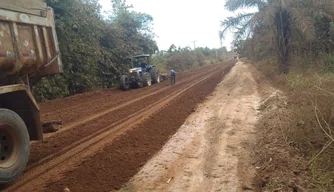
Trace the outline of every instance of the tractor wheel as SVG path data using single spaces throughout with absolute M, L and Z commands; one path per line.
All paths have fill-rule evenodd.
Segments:
M 152 80 L 150 74 L 146 72 L 145 71 L 142 75 L 142 83 L 144 87 L 149 86 L 153 85 L 152 84 Z
M 160 75 L 158 71 L 157 72 L 156 68 L 152 68 L 150 71 L 150 75 L 152 79 L 152 84 L 155 84 L 160 83 Z
M 14 112 L 10 110 L 0 108 L 0 162 L 0 184 L 4 184 L 13 181 L 19 177 L 24 170 L 27 164 L 29 156 L 30 148 L 30 140 L 28 131 L 26 126 L 24 122 L 19 115 Z
M 125 91 L 130 89 L 129 77 L 126 75 L 122 75 L 120 79 L 120 85 L 121 89 Z

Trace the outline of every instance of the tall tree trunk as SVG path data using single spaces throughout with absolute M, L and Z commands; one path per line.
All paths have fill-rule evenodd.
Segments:
M 276 13 L 275 17 L 275 21 L 277 33 L 277 42 L 278 54 L 279 70 L 281 74 L 285 74 L 289 73 L 289 69 L 290 65 L 289 62 L 290 52 L 290 48 L 291 44 L 290 43 L 291 39 L 291 35 L 290 20 L 289 18 L 290 16 L 287 10 L 283 8 L 279 8 Z

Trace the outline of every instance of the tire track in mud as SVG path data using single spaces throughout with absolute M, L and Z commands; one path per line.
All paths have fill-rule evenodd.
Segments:
M 102 130 L 95 134 L 91 137 L 87 136 L 72 145 L 69 145 L 66 150 L 66 147 L 62 147 L 64 150 L 57 152 L 51 152 L 55 154 L 54 155 L 44 160 L 46 165 L 42 164 L 43 165 L 37 164 L 36 163 L 37 169 L 38 167 L 40 171 L 35 172 L 33 168 L 31 171 L 29 169 L 27 174 L 25 175 L 29 175 L 29 172 L 34 173 L 34 172 L 37 174 L 32 174 L 32 176 L 24 177 L 21 181 L 14 186 L 8 189 L 16 189 L 25 183 L 29 182 L 33 180 L 49 170 L 57 166 L 63 162 L 64 162 L 72 157 L 86 149 L 92 144 L 94 144 L 94 141 L 93 143 L 85 142 L 91 138 L 97 142 L 101 140 L 103 140 L 103 138 L 99 138 L 100 135 L 100 137 L 106 134 L 108 135 L 109 134 L 116 134 L 113 130 L 114 128 L 117 133 L 117 127 L 121 127 L 124 123 L 125 118 L 124 118 L 112 124 L 108 126 L 106 125 L 101 125 L 103 126 L 107 126 L 106 128 Z M 185 92 L 190 89 L 194 86 L 210 78 L 212 74 L 216 74 L 218 68 L 209 71 L 204 74 L 206 75 L 202 74 L 196 75 L 191 78 L 183 83 L 178 83 L 177 86 L 179 86 L 175 91 L 175 89 L 167 91 L 161 91 L 161 93 L 158 93 L 164 95 L 165 97 L 160 96 L 156 98 L 163 98 L 154 103 L 148 107 L 147 108 L 153 107 L 155 110 L 159 110 L 161 108 L 167 103 L 178 97 Z M 146 111 L 146 118 L 151 115 L 152 110 L 144 108 L 142 111 Z M 60 160 L 55 160 L 53 164 L 51 162 L 51 166 L 48 166 L 48 161 L 53 159 L 58 156 L 59 158 L 60 156 Z M 78 152 L 71 151 L 76 145 L 80 148 L 83 150 L 77 150 Z M 144 120 L 140 117 L 139 121 L 132 120 L 129 122 L 133 121 L 136 124 Z M 102 147 L 101 146 L 97 147 L 92 151 L 95 151 Z M 129 114 L 135 114 L 133 113 L 138 112 L 137 108 L 136 110 Z M 191 82 L 195 79 L 200 82 L 194 82 L 196 83 Z M 198 78 L 200 76 L 203 76 L 200 81 Z M 63 145 L 65 143 L 61 142 L 59 142 Z M 50 148 L 46 148 L 46 150 L 50 150 Z M 66 138 L 72 138 L 72 136 L 68 137 Z M 135 117 L 139 115 L 133 115 Z M 100 119 L 106 119 L 104 118 L 106 117 L 102 118 Z M 144 102 L 140 102 L 138 103 L 142 103 Z M 119 124 L 121 122 L 123 122 L 123 123 Z M 109 133 L 107 134 L 107 132 L 111 132 Z M 152 102 L 152 100 L 149 101 Z M 181 90 L 184 89 L 183 91 Z M 157 95 L 152 95 L 155 96 Z M 172 95 L 174 96 L 169 96 Z M 161 103 L 160 105 L 158 104 Z M 113 114 L 108 114 L 111 115 Z
M 85 116 L 82 118 L 78 118 L 78 115 L 76 121 L 68 123 L 58 131 L 54 133 L 48 134 L 44 134 L 48 137 L 54 135 L 72 128 L 83 124 L 96 119 L 113 111 L 115 111 L 124 107 L 128 105 L 132 105 L 141 100 L 147 97 L 152 96 L 156 96 L 161 93 L 166 94 L 168 90 L 172 88 L 172 87 L 168 86 L 167 87 L 165 82 L 164 87 L 161 87 L 161 84 L 155 85 L 160 87 L 153 87 L 156 89 L 152 89 L 146 88 L 146 92 L 141 92 L 146 94 L 132 94 L 131 96 L 131 100 L 125 97 L 119 98 L 120 102 L 114 102 L 114 98 L 110 103 L 109 98 L 107 103 L 102 103 L 102 105 L 97 105 L 93 108 L 97 109 L 89 116 Z M 174 88 L 189 82 L 196 79 L 205 74 L 196 74 L 191 77 L 193 79 L 184 79 L 179 81 L 177 85 L 173 86 L 173 89 Z M 209 69 L 211 70 L 206 73 L 211 73 L 211 72 L 216 70 L 215 68 L 213 69 Z M 137 96 L 134 99 L 133 96 Z M 97 99 L 100 100 L 105 99 L 103 98 L 101 99 Z M 62 109 L 58 109 L 57 111 L 61 110 Z M 112 103 L 112 105 L 109 104 Z M 89 104 L 92 105 L 94 104 Z
M 114 89 L 107 89 L 94 92 L 90 92 L 76 95 L 66 98 L 49 101 L 40 104 L 41 112 L 41 121 L 46 122 L 52 120 L 61 120 L 65 125 L 72 122 L 94 114 L 102 109 L 111 108 L 133 99 L 134 95 L 138 97 L 143 96 L 152 92 L 160 89 L 165 87 L 170 83 L 167 81 L 159 84 L 144 88 L 138 89 L 134 89 L 125 92 L 120 90 Z M 209 70 L 215 67 L 214 65 L 194 70 L 181 73 L 178 75 L 178 79 L 182 81 L 190 75 L 196 74 L 202 70 Z M 73 113 L 73 111 L 80 111 L 80 113 Z
M 229 66 L 216 73 L 209 78 L 186 91 L 178 97 L 172 100 L 165 106 L 151 115 L 150 117 L 135 126 L 135 128 L 129 130 L 112 142 L 108 144 L 98 153 L 93 157 L 88 158 L 73 170 L 69 170 L 60 180 L 50 180 L 43 191 L 60 191 L 66 186 L 75 191 L 110 191 L 119 189 L 124 184 L 152 157 L 178 129 L 182 125 L 184 121 L 194 110 L 197 104 L 204 100 L 208 94 L 212 92 L 216 86 L 223 78 L 225 74 L 229 71 L 232 66 Z M 38 188 L 31 188 L 32 191 Z
M 48 156 L 56 154 L 64 148 L 70 146 L 71 144 L 88 137 L 96 132 L 109 125 L 119 121 L 121 119 L 126 119 L 130 115 L 136 113 L 147 106 L 147 102 L 143 101 L 146 100 L 152 103 L 167 95 L 171 95 L 181 90 L 189 84 L 196 81 L 201 76 L 209 74 L 216 71 L 216 67 L 206 72 L 194 75 L 191 77 L 181 81 L 179 83 L 172 87 L 169 86 L 153 92 L 123 104 L 117 107 L 103 111 L 98 114 L 91 116 L 68 125 L 62 128 L 63 131 L 56 132 L 54 135 L 47 138 L 41 142 L 34 142 L 31 147 L 31 153 L 29 162 L 28 166 L 28 170 L 33 167 L 37 166 L 42 163 L 46 159 L 52 159 Z

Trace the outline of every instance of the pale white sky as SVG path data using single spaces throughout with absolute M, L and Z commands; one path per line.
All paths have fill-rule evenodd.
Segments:
M 225 0 L 127 0 L 127 4 L 132 4 L 137 12 L 144 12 L 151 15 L 154 19 L 153 24 L 153 30 L 157 37 L 155 38 L 160 50 L 167 50 L 172 44 L 183 47 L 187 46 L 194 47 L 192 41 L 197 41 L 195 46 L 199 47 L 220 48 L 220 42 L 218 32 L 220 28 L 220 21 L 234 14 L 224 10 Z M 233 36 L 231 33 L 226 35 L 223 45 L 230 49 Z M 111 0 L 99 0 L 104 10 L 111 10 Z

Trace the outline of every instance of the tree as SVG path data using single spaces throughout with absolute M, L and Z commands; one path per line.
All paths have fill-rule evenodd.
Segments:
M 314 16 L 315 22 L 315 31 L 317 39 L 317 44 L 316 49 L 318 50 L 320 49 L 327 54 L 329 54 L 333 52 L 334 50 L 334 43 L 332 42 L 333 38 L 333 34 L 334 34 L 331 30 L 331 23 L 333 23 L 331 19 L 329 17 L 322 15 L 316 15 Z
M 120 28 L 124 29 L 122 33 L 124 37 L 128 43 L 128 46 L 135 46 L 129 48 L 134 50 L 138 54 L 147 53 L 152 54 L 159 49 L 158 48 L 154 39 L 155 35 L 152 31 L 152 27 L 153 17 L 145 13 L 142 13 L 131 10 L 133 7 L 132 5 L 130 6 L 127 5 L 125 0 L 112 0 L 114 14 L 109 17 L 109 22 L 119 27 Z
M 319 14 L 329 16 L 333 16 L 333 6 L 331 6 L 332 0 L 270 0 L 266 1 L 262 0 L 227 0 L 225 7 L 230 11 L 235 11 L 244 8 L 255 7 L 259 10 L 254 13 L 239 14 L 234 17 L 230 17 L 220 23 L 224 27 L 223 34 L 228 29 L 233 28 L 237 30 L 235 34 L 235 41 L 239 41 L 253 35 L 256 29 L 263 28 L 268 28 L 275 39 L 276 53 L 278 60 L 280 73 L 285 74 L 289 72 L 290 63 L 289 62 L 291 47 L 293 43 L 293 38 L 294 34 L 299 34 L 299 37 L 309 38 L 313 36 L 314 32 L 313 25 L 313 20 L 312 16 L 315 14 Z
M 121 73 L 129 68 L 130 63 L 126 60 L 133 55 L 145 53 L 153 53 L 158 49 L 151 28 L 153 19 L 150 15 L 131 10 L 132 6 L 128 6 L 124 0 L 113 0 L 113 12 L 109 20 L 105 20 L 101 15 L 100 5 L 97 0 L 46 0 L 47 4 L 53 8 L 55 13 L 56 27 L 64 69 L 64 73 L 54 78 L 45 78 L 38 84 L 34 88 L 35 96 L 41 100 L 67 96 L 78 93 L 86 92 L 96 89 L 115 86 Z
M 168 50 L 168 54 L 169 53 L 173 52 L 177 50 L 177 48 L 173 43 Z

